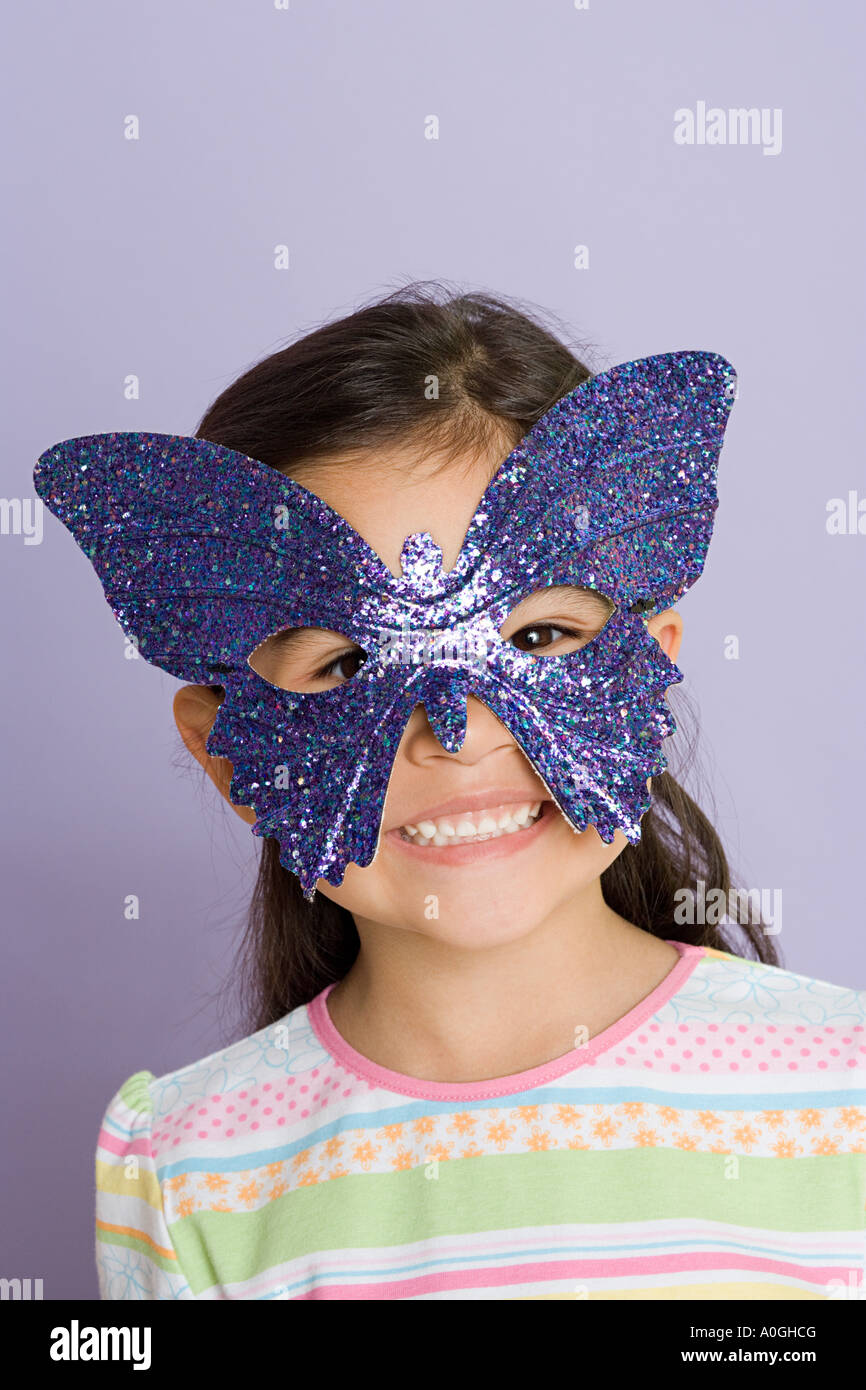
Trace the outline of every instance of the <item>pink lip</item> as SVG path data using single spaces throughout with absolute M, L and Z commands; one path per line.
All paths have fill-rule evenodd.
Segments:
M 458 866 L 507 857 L 528 847 L 542 836 L 556 819 L 558 814 L 555 804 L 549 799 L 525 796 L 522 801 L 542 800 L 539 818 L 527 828 L 511 834 L 499 836 L 488 840 L 452 846 L 418 846 L 402 837 L 400 827 L 387 831 L 385 839 L 396 848 L 415 858 L 417 862 Z M 443 809 L 430 813 L 433 817 L 450 814 L 452 808 L 459 810 L 478 810 L 511 801 L 513 796 L 497 794 L 498 800 L 481 800 L 472 806 L 472 799 L 454 800 Z M 429 818 L 426 812 L 420 819 Z

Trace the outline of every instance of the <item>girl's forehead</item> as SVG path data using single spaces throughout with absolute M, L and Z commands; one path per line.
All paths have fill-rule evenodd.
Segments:
M 488 485 L 502 460 L 501 454 L 452 459 L 427 451 L 423 456 L 406 448 L 382 451 L 365 458 L 310 464 L 292 474 L 300 485 L 317 495 L 352 526 L 397 578 L 401 573 L 401 553 L 407 536 L 428 531 L 443 552 L 442 573 L 448 572 L 456 564 L 468 529 Z

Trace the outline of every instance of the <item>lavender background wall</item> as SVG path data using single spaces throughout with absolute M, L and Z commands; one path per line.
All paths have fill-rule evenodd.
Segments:
M 866 535 L 827 533 L 829 499 L 866 496 L 861 439 L 864 369 L 863 8 L 851 3 L 594 0 L 582 11 L 569 0 L 440 0 L 435 6 L 291 0 L 291 6 L 206 0 L 89 0 L 73 6 L 18 6 L 1 82 L 6 141 L 4 498 L 33 499 L 32 464 L 45 447 L 79 433 L 141 429 L 190 434 L 209 401 L 247 366 L 322 321 L 409 278 L 437 277 L 518 296 L 552 310 L 595 348 L 596 369 L 657 351 L 707 347 L 728 356 L 740 379 L 722 458 L 720 511 L 706 574 L 682 604 L 687 630 L 680 661 L 701 714 L 703 755 L 723 832 L 745 885 L 782 890 L 784 964 L 835 983 L 866 986 L 866 950 L 861 903 Z M 92 1166 L 99 1117 L 118 1084 L 141 1067 L 159 1074 L 201 1057 L 232 1033 L 218 1006 L 251 887 L 257 845 L 185 756 L 170 713 L 177 681 L 123 655 L 124 643 L 89 564 L 48 512 L 40 545 L 5 523 L 0 545 L 3 574 L 3 1132 L 0 1276 L 43 1277 L 45 1297 L 94 1297 Z M 781 150 L 767 155 L 760 144 L 676 145 L 673 112 L 701 103 L 782 111 Z M 124 920 L 124 896 L 140 895 L 141 919 Z M 126 375 L 140 377 L 140 400 L 124 399 Z M 589 246 L 589 269 L 574 268 L 575 245 Z M 140 139 L 123 138 L 128 116 L 140 118 Z M 274 268 L 278 245 L 289 246 L 289 270 Z M 725 658 L 727 636 L 739 637 L 739 659 Z M 429 116 L 440 118 L 439 139 L 424 138 Z

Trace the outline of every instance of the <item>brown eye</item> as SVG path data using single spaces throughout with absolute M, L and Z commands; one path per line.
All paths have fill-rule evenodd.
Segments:
M 352 679 L 367 659 L 367 653 L 345 634 L 323 628 L 287 628 L 271 635 L 258 644 L 248 658 L 249 666 L 272 685 L 281 689 L 303 693 L 334 688 Z
M 568 654 L 588 645 L 602 630 L 615 610 L 613 601 L 597 590 L 575 585 L 552 585 L 526 594 L 513 608 L 500 629 L 502 639 L 517 649 L 543 657 L 554 657 Z M 556 619 L 546 616 L 552 613 L 556 614 Z
M 556 642 L 563 636 L 586 640 L 586 635 L 572 630 L 548 624 L 536 624 L 521 629 L 509 639 L 519 650 L 530 651 L 542 650 Z
M 339 655 L 317 670 L 315 674 L 317 678 L 326 678 L 334 676 L 343 681 L 351 679 L 367 660 L 367 655 L 362 649 L 352 649 Z M 347 665 L 350 669 L 340 669 Z

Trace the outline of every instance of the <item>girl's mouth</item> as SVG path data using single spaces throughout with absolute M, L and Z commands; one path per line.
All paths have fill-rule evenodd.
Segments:
M 417 825 L 405 825 L 399 829 L 402 836 L 422 848 L 434 843 L 439 846 L 478 842 L 518 832 L 526 828 L 536 820 L 540 813 L 541 801 L 492 808 L 475 812 L 466 812 L 440 817 L 433 821 L 422 821 Z
M 400 827 L 388 832 L 387 838 L 411 854 L 432 862 L 447 864 L 471 863 L 479 859 L 497 858 L 526 847 L 555 820 L 555 806 L 550 799 L 532 802 L 511 803 L 471 812 L 460 812 Z

